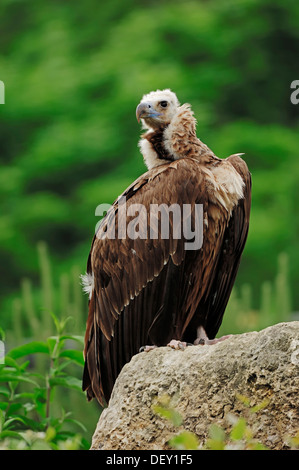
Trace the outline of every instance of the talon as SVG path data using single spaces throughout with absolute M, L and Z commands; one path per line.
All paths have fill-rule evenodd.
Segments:
M 166 345 L 174 349 L 179 350 L 183 350 L 189 345 L 185 342 L 179 341 L 180 340 L 175 340 L 173 339 Z
M 194 342 L 194 345 L 205 345 L 206 343 L 205 344 L 205 339 L 201 338 L 197 338 Z
M 155 345 L 146 345 L 141 347 L 140 346 L 139 352 L 148 352 L 158 347 Z

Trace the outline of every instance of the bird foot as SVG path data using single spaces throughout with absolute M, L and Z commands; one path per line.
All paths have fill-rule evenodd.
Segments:
M 204 329 L 201 326 L 198 330 L 198 338 L 192 343 L 194 344 L 183 341 L 173 339 L 166 345 L 169 347 L 176 350 L 185 350 L 187 346 L 200 345 L 213 345 L 223 341 L 229 338 L 234 335 L 226 335 L 219 338 L 215 338 L 210 340 L 206 334 Z M 146 345 L 141 347 L 140 346 L 139 352 L 148 352 L 158 347 L 159 346 L 153 345 Z
M 199 345 L 203 346 L 207 344 L 208 345 L 210 345 L 220 343 L 234 335 L 228 335 L 222 336 L 219 338 L 209 339 L 206 334 L 205 330 L 201 327 L 198 330 L 198 339 L 197 337 L 193 344 L 195 345 Z
M 190 344 L 185 342 L 173 339 L 166 345 L 174 349 L 179 350 L 183 350 Z
M 153 345 L 146 345 L 141 347 L 140 346 L 139 352 L 148 352 L 158 347 L 159 346 Z

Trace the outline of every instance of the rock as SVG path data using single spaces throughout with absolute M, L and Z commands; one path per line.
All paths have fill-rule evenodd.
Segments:
M 101 414 L 92 442 L 92 449 L 107 450 L 158 450 L 169 449 L 168 440 L 183 429 L 194 432 L 202 445 L 206 442 L 211 424 L 215 423 L 225 429 L 229 429 L 228 416 L 243 416 L 251 429 L 256 440 L 271 449 L 288 449 L 288 439 L 295 435 L 299 428 L 298 391 L 299 387 L 299 321 L 274 325 L 259 332 L 252 332 L 233 336 L 226 340 L 211 346 L 191 346 L 183 350 L 174 350 L 168 347 L 163 347 L 135 355 L 123 368 L 116 382 L 108 407 Z M 153 403 L 165 395 L 169 396 L 171 406 L 183 417 L 183 424 L 176 428 L 172 422 L 154 413 L 152 407 Z M 259 411 L 252 413 L 239 396 L 247 397 L 251 406 L 264 405 Z

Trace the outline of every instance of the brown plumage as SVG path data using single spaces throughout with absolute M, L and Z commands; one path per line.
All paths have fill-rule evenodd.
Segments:
M 205 333 L 204 338 L 214 338 L 218 331 L 233 286 L 248 233 L 251 198 L 251 178 L 246 164 L 237 154 L 223 160 L 216 157 L 212 151 L 196 137 L 196 122 L 189 105 L 180 106 L 174 93 L 169 90 L 159 91 L 145 95 L 137 109 L 137 119 L 142 119 L 146 131 L 141 138 L 140 147 L 149 170 L 135 181 L 122 195 L 126 200 L 127 209 L 133 204 L 142 204 L 147 211 L 140 223 L 149 228 L 151 204 L 179 205 L 188 204 L 192 211 L 186 214 L 194 230 L 196 224 L 195 204 L 203 204 L 203 243 L 200 249 L 186 250 L 186 237 L 174 238 L 173 229 L 174 219 L 170 217 L 169 238 L 163 239 L 158 229 L 157 238 L 150 237 L 147 229 L 146 238 L 110 238 L 114 229 L 117 235 L 120 222 L 121 199 L 117 200 L 102 221 L 92 244 L 87 267 L 87 280 L 90 297 L 84 350 L 85 362 L 83 386 L 89 400 L 95 396 L 102 405 L 109 400 L 115 380 L 124 364 L 145 344 L 166 345 L 172 338 L 191 343 L 197 340 L 200 331 Z M 131 214 L 126 220 L 127 228 L 134 218 Z

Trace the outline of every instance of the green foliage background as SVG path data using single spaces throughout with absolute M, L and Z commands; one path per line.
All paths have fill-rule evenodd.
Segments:
M 247 312 L 236 331 L 257 327 L 249 313 L 268 312 L 268 323 L 279 321 L 283 313 L 298 310 L 298 241 L 299 107 L 290 103 L 290 83 L 299 77 L 299 4 L 297 0 L 277 0 L 139 1 L 135 0 L 102 2 L 98 0 L 72 1 L 2 0 L 0 6 L 1 29 L 0 40 L 0 78 L 5 84 L 5 105 L 0 105 L 0 304 L 2 329 L 10 331 L 11 342 L 38 335 L 45 339 L 51 329 L 45 320 L 49 311 L 80 318 L 75 327 L 77 334 L 83 335 L 87 301 L 80 292 L 79 273 L 84 271 L 96 221 L 95 208 L 100 203 L 111 203 L 145 168 L 137 146 L 140 130 L 135 118 L 135 108 L 143 94 L 158 88 L 170 88 L 176 92 L 180 101 L 191 103 L 198 121 L 198 135 L 220 157 L 243 151 L 253 179 L 253 196 L 250 232 L 236 284 L 241 300 L 234 294 L 230 306 L 231 312 Z M 223 329 L 232 330 L 233 317 L 229 314 Z

